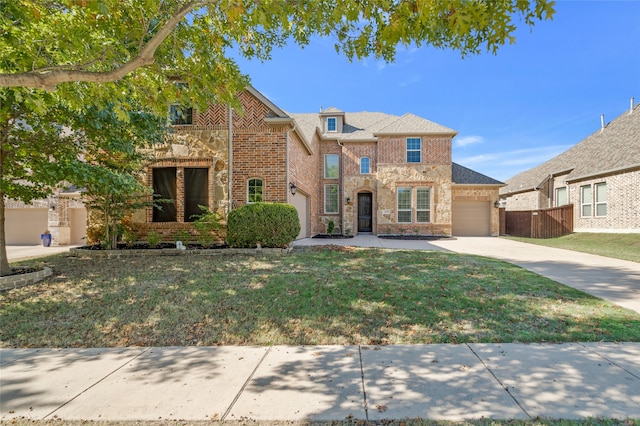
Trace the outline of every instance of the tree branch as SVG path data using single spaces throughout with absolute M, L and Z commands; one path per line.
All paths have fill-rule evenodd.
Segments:
M 51 91 L 60 83 L 81 81 L 86 82 L 113 82 L 121 79 L 138 68 L 153 64 L 155 52 L 160 45 L 173 31 L 178 24 L 195 6 L 207 4 L 211 0 L 194 0 L 187 3 L 176 11 L 140 51 L 136 57 L 114 69 L 110 71 L 100 72 L 73 70 L 60 70 L 50 71 L 36 70 L 13 74 L 0 74 L 0 87 L 21 87 L 40 88 Z

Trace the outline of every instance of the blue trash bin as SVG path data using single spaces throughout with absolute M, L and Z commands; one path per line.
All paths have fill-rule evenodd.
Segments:
M 41 240 L 44 247 L 50 247 L 52 239 L 52 235 L 49 233 L 43 233 L 45 234 L 41 234 Z

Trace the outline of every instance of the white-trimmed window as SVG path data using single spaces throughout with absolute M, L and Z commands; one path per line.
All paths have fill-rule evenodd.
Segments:
M 418 137 L 406 138 L 406 157 L 408 163 L 421 163 L 421 138 Z
M 594 185 L 595 205 L 595 216 L 599 217 L 603 217 L 607 215 L 607 204 L 606 183 L 602 182 L 603 183 L 598 183 Z
M 588 217 L 592 216 L 592 194 L 591 185 L 580 186 L 581 200 L 581 217 Z
M 562 206 L 568 204 L 567 191 L 567 187 L 559 187 L 561 188 L 556 188 L 555 193 L 555 206 L 557 207 Z
M 338 184 L 325 184 L 324 187 L 324 210 L 325 214 L 335 214 L 339 213 L 338 205 L 339 193 Z
M 412 213 L 411 205 L 412 191 L 410 187 L 398 187 L 397 190 L 397 209 L 398 223 L 411 223 Z
M 431 204 L 431 187 L 417 187 L 416 190 L 416 222 L 421 223 L 426 223 L 430 222 Z
M 324 162 L 324 177 L 327 179 L 335 179 L 339 178 L 339 158 L 338 154 L 326 154 Z
M 337 132 L 337 118 L 335 117 L 329 117 L 326 119 L 327 127 L 327 132 Z
M 247 202 L 250 203 L 263 202 L 263 179 L 253 178 L 255 179 L 249 179 L 247 183 Z
M 370 162 L 370 158 L 368 157 L 361 157 L 360 160 L 360 173 L 363 174 L 370 174 L 371 172 Z

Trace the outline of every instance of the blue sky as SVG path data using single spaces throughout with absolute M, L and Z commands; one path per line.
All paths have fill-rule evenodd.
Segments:
M 314 112 L 333 106 L 347 112 L 377 111 L 400 115 L 410 112 L 459 131 L 453 146 L 453 161 L 502 181 L 552 158 L 599 129 L 601 113 L 607 123 L 629 108 L 631 96 L 640 102 L 640 0 L 616 1 L 561 1 L 557 1 L 555 19 L 536 24 L 531 31 L 528 26 L 519 26 L 516 44 L 503 46 L 496 55 L 484 54 L 463 59 L 458 52 L 437 50 L 430 47 L 400 49 L 393 64 L 371 59 L 351 62 L 345 57 L 336 53 L 331 38 L 317 38 L 305 49 L 294 44 L 273 51 L 272 60 L 267 62 L 239 60 L 240 69 L 250 76 L 252 85 L 283 110 L 291 112 Z

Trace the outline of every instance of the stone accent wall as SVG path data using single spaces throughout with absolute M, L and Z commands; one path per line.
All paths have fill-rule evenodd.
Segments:
M 574 232 L 625 232 L 640 233 L 640 169 L 628 172 L 575 182 L 569 183 L 569 202 L 574 204 Z M 603 182 L 607 184 L 607 215 L 603 217 L 581 217 L 580 187 L 584 185 L 592 185 Z
M 451 235 L 451 165 L 426 165 L 406 166 L 379 164 L 377 178 L 377 209 L 374 213 L 377 223 L 377 233 L 386 234 L 404 234 Z M 397 187 L 421 187 L 427 186 L 432 187 L 431 213 L 431 223 L 397 223 Z M 415 219 L 415 210 L 412 215 Z
M 490 186 L 486 187 L 475 185 L 454 185 L 452 189 L 452 201 L 486 201 L 490 202 L 492 206 L 499 198 L 499 188 Z M 496 208 L 492 208 L 491 213 L 491 222 L 490 231 L 492 236 L 498 236 L 500 233 L 500 209 Z

